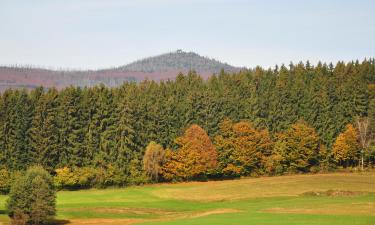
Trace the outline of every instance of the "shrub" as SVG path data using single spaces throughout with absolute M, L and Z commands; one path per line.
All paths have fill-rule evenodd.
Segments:
M 64 167 L 65 168 L 56 169 L 56 174 L 54 178 L 54 183 L 56 187 L 60 189 L 64 188 L 68 189 L 83 188 L 91 187 L 95 185 L 95 182 L 96 178 L 99 174 L 97 169 L 88 167 L 76 168 L 72 170 L 70 168 Z
M 24 175 L 18 177 L 12 184 L 9 195 L 9 198 L 7 202 L 7 206 L 8 214 L 13 224 L 44 224 L 55 215 L 55 201 L 56 197 L 52 178 L 46 170 L 38 166 L 29 168 Z
M 72 188 L 76 186 L 78 182 L 78 180 L 77 178 L 71 170 L 71 169 L 70 169 L 66 167 L 58 169 L 55 170 L 56 174 L 54 178 L 54 185 L 58 188 Z
M 77 185 L 80 187 L 90 187 L 94 185 L 93 180 L 94 182 L 96 175 L 97 177 L 97 171 L 95 168 L 87 167 L 81 167 L 83 168 L 78 168 L 74 170 L 74 173 L 77 178 Z
M 5 194 L 9 192 L 11 178 L 10 180 L 10 173 L 5 169 L 0 169 L 0 192 L 1 194 Z

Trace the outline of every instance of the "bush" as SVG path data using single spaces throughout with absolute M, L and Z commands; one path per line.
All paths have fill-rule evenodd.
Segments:
M 63 168 L 57 169 L 55 170 L 56 174 L 54 178 L 54 184 L 57 188 L 61 189 L 62 188 L 71 188 L 76 186 L 78 182 L 77 180 L 78 180 L 74 174 L 69 168 L 65 167 Z
M 0 194 L 5 194 L 9 192 L 11 178 L 10 180 L 10 173 L 5 169 L 0 169 Z
M 24 175 L 18 177 L 12 184 L 7 202 L 7 206 L 8 214 L 13 224 L 44 224 L 55 215 L 55 201 L 56 197 L 52 178 L 46 170 L 38 166 L 29 168 Z
M 72 170 L 69 168 L 65 167 L 63 168 L 57 169 L 55 170 L 56 174 L 54 178 L 54 183 L 57 188 L 61 189 L 65 188 L 67 189 L 86 188 L 94 186 L 96 178 L 99 174 L 97 169 L 88 167 L 76 168 Z
M 77 184 L 80 186 L 78 187 L 86 188 L 91 187 L 95 184 L 93 183 L 97 175 L 97 171 L 95 168 L 87 167 L 81 167 L 83 168 L 78 168 L 74 170 L 74 174 L 76 175 L 77 179 Z
M 321 169 L 319 166 L 313 166 L 310 168 L 310 172 L 313 173 L 319 173 Z

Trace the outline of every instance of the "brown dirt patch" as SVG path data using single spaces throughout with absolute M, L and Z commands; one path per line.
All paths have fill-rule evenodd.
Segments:
M 67 224 L 72 225 L 83 225 L 87 224 L 97 225 L 101 224 L 108 225 L 116 225 L 120 224 L 125 225 L 130 225 L 139 223 L 144 222 L 148 222 L 155 221 L 153 222 L 170 221 L 179 219 L 194 218 L 205 217 L 205 216 L 221 214 L 228 213 L 233 213 L 240 212 L 240 210 L 227 208 L 228 209 L 217 209 L 208 211 L 198 212 L 158 212 L 155 213 L 166 213 L 163 218 L 155 219 L 74 219 L 70 220 Z M 97 212 L 125 213 L 134 212 L 134 209 L 131 209 L 131 211 L 127 211 L 130 209 L 124 208 L 117 208 L 119 209 L 108 208 L 106 209 L 96 208 Z M 152 209 L 146 209 L 149 210 L 154 210 Z
M 336 190 L 329 190 L 326 192 L 327 196 L 337 197 L 344 196 L 354 196 L 366 194 L 363 192 L 348 191 Z
M 368 192 L 353 191 L 337 190 L 330 190 L 326 191 L 310 191 L 302 193 L 301 196 L 316 196 L 314 197 L 323 196 L 338 197 L 342 197 L 355 196 L 368 194 Z
M 196 218 L 212 215 L 218 214 L 233 213 L 241 212 L 241 211 L 236 209 L 232 209 L 228 208 L 229 209 L 219 209 L 203 212 L 196 213 L 189 216 L 189 218 Z
M 369 202 L 367 203 L 355 203 L 344 205 L 325 205 L 320 207 L 316 207 L 292 208 L 279 208 L 281 207 L 274 208 L 270 208 L 262 211 L 262 212 L 275 213 L 284 213 L 299 214 L 303 214 L 338 215 L 375 215 L 375 203 L 373 202 Z
M 72 225 L 121 225 L 131 225 L 136 223 L 143 222 L 143 220 L 139 219 L 71 219 L 69 223 L 67 224 Z
M 155 215 L 173 215 L 181 212 L 164 210 L 155 208 L 137 208 L 117 207 L 91 207 L 89 208 L 74 208 L 64 209 L 60 211 L 88 211 L 100 213 L 104 213 L 125 214 L 146 215 L 154 214 Z

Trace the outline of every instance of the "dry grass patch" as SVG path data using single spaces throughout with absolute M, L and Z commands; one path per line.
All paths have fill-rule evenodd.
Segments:
M 163 185 L 163 188 L 153 191 L 153 194 L 159 197 L 185 200 L 206 201 L 235 200 L 241 199 L 265 197 L 284 196 L 297 196 L 312 190 L 318 191 L 337 190 L 346 190 L 356 192 L 373 192 L 375 185 L 375 172 L 363 174 L 355 173 L 321 174 L 311 175 L 300 175 L 273 177 L 250 178 L 228 181 L 214 181 L 202 183 L 197 182 Z
M 304 214 L 308 214 L 331 215 L 364 215 L 371 216 L 375 215 L 375 202 L 368 202 L 367 203 L 363 203 L 339 204 L 335 204 L 325 205 L 317 207 L 316 206 L 312 207 L 294 208 L 271 208 L 263 210 L 261 212 L 277 213 L 281 213 Z
M 339 197 L 341 197 L 356 196 L 369 194 L 368 192 L 352 191 L 334 190 L 329 190 L 327 191 L 311 191 L 302 193 L 301 196 L 319 197 L 320 196 Z

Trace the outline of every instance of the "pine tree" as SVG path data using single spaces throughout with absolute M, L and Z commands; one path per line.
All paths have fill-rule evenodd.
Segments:
M 60 156 L 61 146 L 59 140 L 58 113 L 58 94 L 56 89 L 50 89 L 47 93 L 43 94 L 38 100 L 30 131 L 30 135 L 31 141 L 33 162 L 37 164 L 41 165 L 49 171 L 53 171 L 58 165 L 62 164 L 66 164 L 67 162 L 62 161 L 61 154 Z
M 126 99 L 120 102 L 117 110 L 117 114 L 119 119 L 117 123 L 117 127 L 115 131 L 116 133 L 116 139 L 117 141 L 115 146 L 116 152 L 116 158 L 115 165 L 125 174 L 129 176 L 131 171 L 129 166 L 131 161 L 136 159 L 139 164 L 134 166 L 142 168 L 141 161 L 143 153 L 139 150 L 134 142 L 135 134 L 133 127 L 134 121 L 133 123 L 132 106 Z
M 86 152 L 84 152 L 83 142 L 84 138 L 84 125 L 85 121 L 82 114 L 81 95 L 81 89 L 79 88 L 70 87 L 65 89 L 60 93 L 58 98 L 59 102 L 58 115 L 60 142 L 61 146 L 60 153 L 60 160 L 66 163 L 70 166 L 76 166 L 80 167 L 88 164 L 87 161 L 88 156 Z M 61 166 L 65 166 L 65 163 Z
M 15 120 L 10 122 L 15 125 L 14 130 L 11 136 L 10 140 L 12 140 L 12 146 L 7 146 L 11 151 L 10 158 L 13 163 L 12 169 L 18 170 L 25 169 L 29 165 L 30 153 L 30 147 L 28 133 L 31 126 L 32 110 L 32 106 L 27 94 L 25 90 L 15 92 L 15 97 L 16 97 L 15 101 L 14 110 L 12 116 Z

